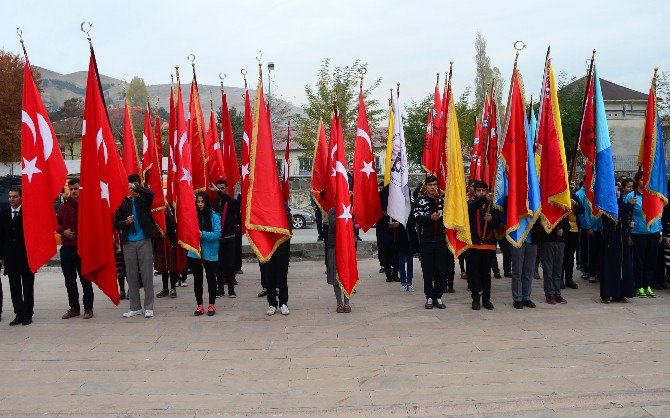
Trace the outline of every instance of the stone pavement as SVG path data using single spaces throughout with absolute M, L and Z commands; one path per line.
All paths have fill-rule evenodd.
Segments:
M 224 299 L 217 316 L 193 318 L 194 300 L 191 287 L 178 289 L 178 299 L 157 299 L 154 318 L 121 318 L 128 301 L 116 308 L 96 290 L 95 319 L 60 319 L 68 301 L 59 271 L 38 274 L 36 285 L 36 313 L 33 326 L 7 326 L 12 317 L 7 281 L 4 277 L 5 310 L 0 327 L 0 415 L 172 415 L 373 416 L 457 416 L 469 414 L 539 416 L 670 416 L 670 292 L 660 292 L 656 300 L 635 300 L 628 304 L 599 304 L 598 286 L 580 281 L 580 289 L 564 291 L 569 304 L 552 306 L 541 303 L 541 281 L 534 281 L 534 297 L 538 309 L 513 310 L 508 279 L 493 280 L 494 311 L 471 311 L 465 282 L 457 279 L 457 293 L 445 296 L 447 310 L 424 310 L 419 261 L 415 260 L 417 293 L 399 293 L 399 283 L 385 284 L 375 259 L 360 261 L 361 282 L 352 302 L 353 313 L 336 315 L 333 291 L 325 282 L 323 263 L 311 261 L 294 262 L 289 271 L 290 316 L 265 316 L 266 300 L 255 297 L 260 285 L 257 264 L 244 264 L 245 274 L 239 276 L 238 299 Z

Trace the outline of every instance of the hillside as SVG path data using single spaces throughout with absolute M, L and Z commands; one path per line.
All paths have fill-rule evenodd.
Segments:
M 50 111 L 58 108 L 68 99 L 74 97 L 84 98 L 87 76 L 87 71 L 81 71 L 68 74 L 61 74 L 45 68 L 37 67 L 40 71 L 42 76 L 42 94 L 45 104 Z M 122 107 L 124 98 L 122 80 L 100 74 L 101 82 L 107 106 Z M 205 85 L 199 84 L 201 107 L 206 112 L 210 110 L 210 98 L 213 99 L 215 111 L 221 104 L 220 86 Z M 229 106 L 236 108 L 240 113 L 244 111 L 243 88 L 224 86 Z M 159 84 L 146 86 L 150 97 L 159 96 L 159 106 L 168 107 L 169 101 L 170 84 Z M 282 100 L 277 103 L 273 98 L 273 106 L 287 106 L 291 114 L 301 113 L 302 109 Z M 190 91 L 190 77 L 182 83 L 182 94 L 187 107 Z M 250 90 L 251 100 L 255 98 L 255 90 Z

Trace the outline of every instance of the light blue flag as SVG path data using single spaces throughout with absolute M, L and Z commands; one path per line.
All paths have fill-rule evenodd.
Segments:
M 597 69 L 594 67 L 594 96 L 595 128 L 595 151 L 594 188 L 595 206 L 608 216 L 615 220 L 618 220 L 618 207 L 615 188 L 615 182 L 611 143 L 610 139 L 601 87 Z
M 540 192 L 539 181 L 537 173 L 537 168 L 535 164 L 535 157 L 534 146 L 537 129 L 537 123 L 534 112 L 531 107 L 530 123 L 526 117 L 526 134 L 528 162 L 527 170 L 528 180 L 528 197 L 529 209 L 531 212 L 531 216 L 520 219 L 519 228 L 509 233 L 509 238 L 515 246 L 520 246 L 530 232 L 539 215 L 540 201 Z

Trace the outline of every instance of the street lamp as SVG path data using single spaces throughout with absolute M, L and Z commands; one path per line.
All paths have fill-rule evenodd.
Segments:
M 268 62 L 267 69 L 268 67 L 268 113 L 270 116 L 271 110 L 270 112 L 271 106 L 271 73 L 274 69 L 274 63 L 272 62 Z

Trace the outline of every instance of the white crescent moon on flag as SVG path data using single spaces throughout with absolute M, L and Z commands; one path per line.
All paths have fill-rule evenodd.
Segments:
M 102 132 L 102 128 L 100 128 L 96 136 L 96 147 L 98 150 L 102 144 L 105 164 L 107 164 L 108 158 L 108 154 L 107 147 L 104 140 Z
M 182 137 L 180 138 L 178 146 L 179 146 L 179 154 L 182 155 L 183 155 L 183 147 L 187 140 L 187 135 L 185 131 L 182 135 Z M 176 131 L 175 133 L 175 137 L 177 135 Z
M 143 148 L 142 155 L 146 154 L 148 147 L 148 141 L 146 136 L 143 132 L 142 139 L 142 146 Z
M 48 123 L 43 116 L 39 113 L 37 113 L 37 117 L 40 134 L 43 142 L 44 156 L 45 161 L 48 160 L 53 150 L 53 145 L 54 143 L 51 128 Z
M 341 174 L 344 178 L 348 185 L 348 176 L 347 171 L 343 164 L 339 161 L 336 161 L 335 166 L 335 172 Z
M 365 139 L 369 146 L 371 151 L 372 151 L 372 147 L 371 140 L 367 132 L 366 132 L 362 129 L 358 128 L 357 131 L 357 137 L 361 137 L 364 139 Z
M 22 110 L 22 123 L 25 123 L 28 127 L 32 133 L 34 145 L 36 142 L 36 132 L 34 123 L 32 119 L 28 113 L 24 110 Z

